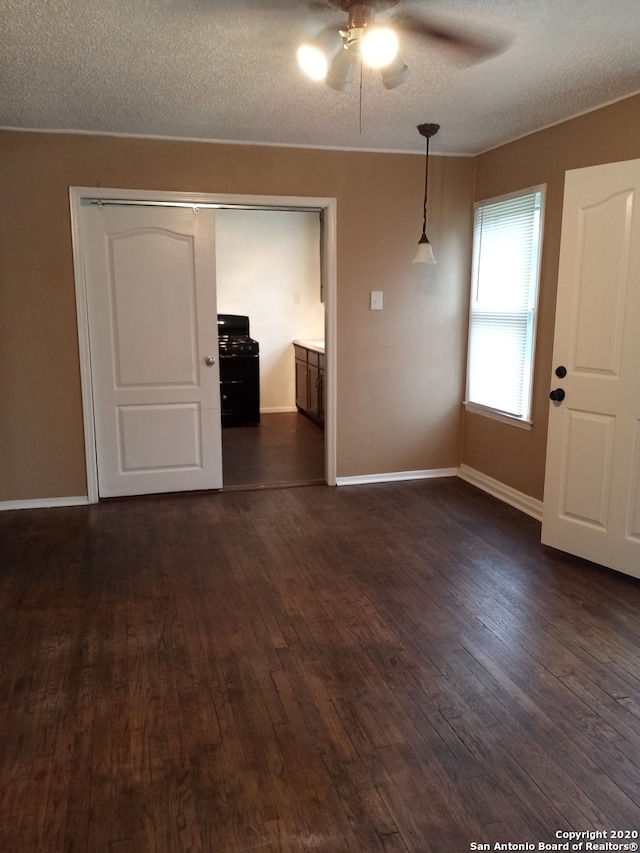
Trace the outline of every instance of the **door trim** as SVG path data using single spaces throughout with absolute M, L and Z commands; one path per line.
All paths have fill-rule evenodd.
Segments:
M 96 443 L 87 305 L 87 294 L 84 257 L 82 205 L 89 200 L 98 198 L 111 201 L 221 207 L 248 206 L 266 210 L 271 208 L 294 210 L 318 209 L 323 215 L 323 227 L 321 231 L 322 269 L 325 315 L 326 391 L 325 426 L 325 478 L 328 485 L 336 485 L 336 453 L 337 345 L 337 202 L 335 198 L 315 197 L 264 196 L 198 193 L 87 187 L 70 187 L 70 206 L 81 388 L 84 426 L 85 456 L 88 503 L 97 503 L 99 499 Z

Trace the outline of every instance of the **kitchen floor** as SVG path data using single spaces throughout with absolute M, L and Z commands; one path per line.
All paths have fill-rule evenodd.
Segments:
M 324 469 L 324 431 L 304 416 L 296 412 L 261 414 L 261 425 L 242 427 L 226 427 L 222 434 L 223 458 L 223 488 L 252 488 L 325 482 Z

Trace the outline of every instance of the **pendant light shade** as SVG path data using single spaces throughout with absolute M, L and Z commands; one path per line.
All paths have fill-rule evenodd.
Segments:
M 427 237 L 426 231 L 427 211 L 428 183 L 429 147 L 429 139 L 438 132 L 440 126 L 436 124 L 421 124 L 417 128 L 421 135 L 426 138 L 425 177 L 424 197 L 423 206 L 423 226 L 422 233 L 413 262 L 414 263 L 435 264 L 436 262 L 432 247 Z
M 426 237 L 420 239 L 414 258 L 412 262 L 413 263 L 435 264 L 436 262 L 431 244 Z

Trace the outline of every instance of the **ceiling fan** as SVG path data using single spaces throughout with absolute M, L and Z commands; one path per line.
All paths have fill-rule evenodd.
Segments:
M 380 69 L 383 86 L 388 89 L 396 88 L 408 78 L 409 70 L 399 55 L 399 41 L 397 32 L 410 34 L 432 44 L 448 49 L 457 60 L 469 64 L 480 62 L 502 52 L 508 44 L 508 38 L 498 33 L 486 34 L 458 24 L 438 23 L 408 12 L 388 12 L 401 0 L 368 0 L 364 3 L 353 0 L 319 0 L 313 5 L 338 8 L 348 15 L 348 21 L 341 27 L 325 28 L 313 41 L 302 44 L 298 50 L 298 61 L 303 71 L 313 79 L 325 81 L 328 86 L 339 91 L 347 90 L 361 64 Z M 382 13 L 377 21 L 377 13 Z

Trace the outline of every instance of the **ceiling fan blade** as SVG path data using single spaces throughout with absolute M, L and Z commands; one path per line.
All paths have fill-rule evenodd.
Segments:
M 512 40 L 505 35 L 494 32 L 483 31 L 458 24 L 429 22 L 417 16 L 407 13 L 398 13 L 391 17 L 394 26 L 399 29 L 438 44 L 442 47 L 450 50 L 457 60 L 467 64 L 479 63 L 499 54 L 506 50 Z

